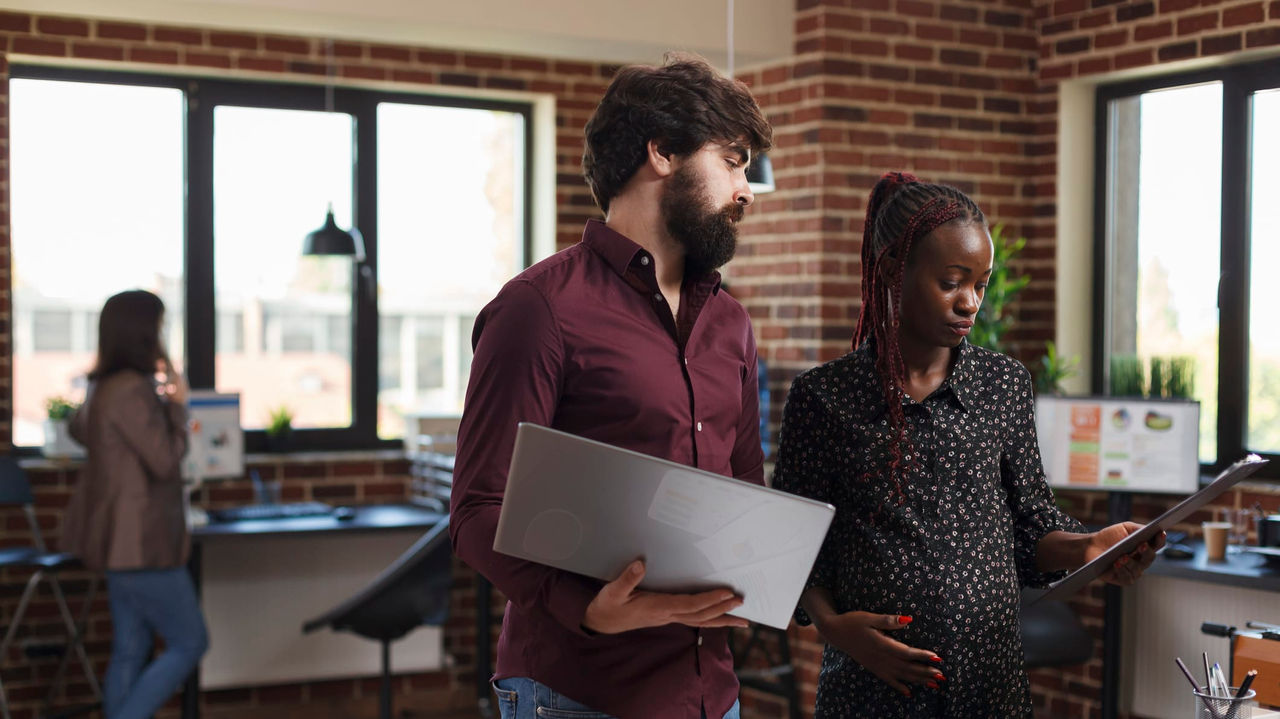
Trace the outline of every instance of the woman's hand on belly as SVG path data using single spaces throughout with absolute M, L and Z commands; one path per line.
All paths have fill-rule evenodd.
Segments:
M 860 611 L 837 613 L 827 591 L 811 586 L 802 597 L 802 603 L 826 642 L 844 652 L 874 675 L 905 696 L 911 696 L 910 685 L 924 685 L 935 689 L 945 677 L 938 668 L 942 660 L 931 650 L 914 648 L 891 637 L 889 633 L 902 629 L 911 622 L 911 617 L 892 614 L 878 614 Z

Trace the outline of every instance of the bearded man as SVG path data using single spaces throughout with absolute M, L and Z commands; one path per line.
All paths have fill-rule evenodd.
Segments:
M 728 628 L 747 624 L 725 614 L 742 604 L 729 590 L 677 595 L 640 591 L 645 566 L 638 560 L 609 584 L 497 553 L 492 549 L 518 422 L 530 422 L 758 484 L 763 482 L 755 343 L 748 315 L 739 303 L 721 290 L 718 268 L 734 256 L 738 223 L 753 199 L 745 174 L 752 156 L 769 149 L 772 131 L 745 85 L 720 75 L 699 57 L 677 56 L 660 67 L 634 66 L 619 69 L 587 126 L 583 172 L 605 219 L 588 221 L 581 242 L 538 263 L 511 280 L 475 320 L 474 357 L 459 436 L 451 508 L 451 533 L 456 554 L 491 581 L 508 599 L 493 680 L 503 719 L 550 716 L 688 719 L 737 719 L 738 687 L 727 642 Z

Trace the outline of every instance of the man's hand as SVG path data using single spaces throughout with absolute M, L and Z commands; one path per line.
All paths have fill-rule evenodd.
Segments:
M 677 623 L 695 627 L 747 627 L 747 620 L 724 614 L 740 606 L 744 603 L 728 589 L 713 590 L 696 594 L 671 594 L 636 590 L 645 575 L 644 561 L 636 560 L 625 569 L 619 578 L 605 585 L 587 607 L 582 623 L 583 628 L 602 634 L 615 634 L 631 630 Z
M 911 697 L 910 684 L 922 684 L 936 690 L 945 678 L 939 669 L 942 660 L 932 651 L 914 648 L 892 638 L 886 633 L 902 629 L 910 623 L 911 617 L 854 611 L 827 616 L 817 628 L 827 642 L 843 651 L 862 666 L 903 695 Z
M 1153 562 L 1159 549 L 1165 544 L 1166 536 L 1162 530 L 1153 540 L 1141 544 L 1135 552 L 1123 556 L 1112 565 L 1101 577 L 1104 581 L 1121 586 L 1132 585 Z M 1105 528 L 1091 534 L 1086 552 L 1085 562 L 1090 561 L 1130 534 L 1141 529 L 1143 525 L 1132 522 L 1122 522 Z

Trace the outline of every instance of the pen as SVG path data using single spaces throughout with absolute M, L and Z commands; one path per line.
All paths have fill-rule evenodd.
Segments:
M 1227 694 L 1220 694 L 1222 682 L 1222 672 L 1219 663 L 1214 662 L 1213 667 L 1213 674 L 1215 682 L 1211 693 L 1215 696 L 1230 696 Z
M 1221 719 L 1215 708 L 1208 698 L 1200 694 L 1200 687 L 1192 674 L 1182 661 L 1179 656 L 1175 661 L 1177 665 L 1189 682 L 1193 687 L 1193 691 L 1197 697 L 1201 700 L 1213 719 Z M 1210 690 L 1206 686 L 1206 692 Z
M 1210 691 L 1212 679 L 1209 660 L 1206 652 L 1202 652 L 1202 656 L 1205 674 L 1205 683 L 1206 691 Z
M 1235 719 L 1238 708 L 1243 702 L 1249 690 L 1250 686 L 1257 674 L 1257 669 L 1247 672 L 1238 689 L 1227 715 L 1226 719 Z

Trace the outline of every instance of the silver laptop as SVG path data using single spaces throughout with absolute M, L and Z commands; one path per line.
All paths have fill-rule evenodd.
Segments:
M 693 592 L 722 587 L 733 588 L 745 602 L 730 614 L 778 628 L 786 628 L 836 510 L 830 505 L 528 423 L 520 423 L 494 545 L 494 551 L 608 581 L 616 578 L 636 557 L 646 560 L 646 577 L 640 588 L 656 591 Z

